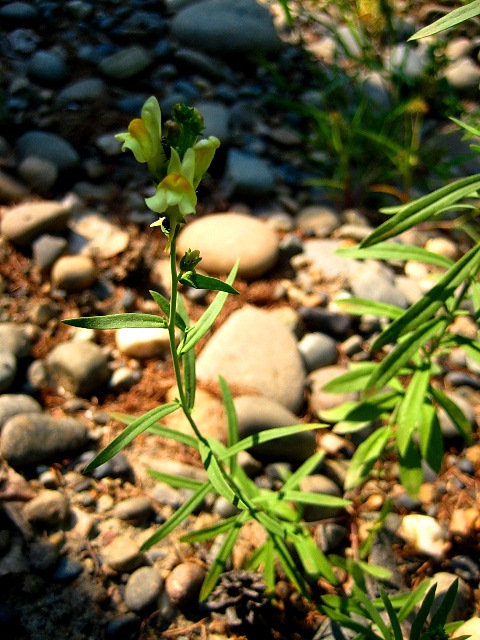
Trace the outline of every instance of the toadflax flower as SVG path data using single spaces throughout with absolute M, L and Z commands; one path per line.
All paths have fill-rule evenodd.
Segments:
M 134 155 L 135 159 L 141 163 L 147 163 L 150 173 L 155 179 L 160 180 L 165 174 L 165 167 L 167 163 L 167 159 L 162 144 L 162 136 L 161 113 L 158 101 L 153 95 L 145 103 L 142 108 L 141 118 L 135 118 L 130 122 L 127 133 L 116 134 L 115 138 L 123 143 L 122 150 L 130 149 Z
M 182 162 L 176 150 L 171 147 L 171 157 L 168 166 L 167 175 L 157 186 L 155 195 L 145 200 L 148 207 L 153 211 L 159 213 L 167 212 L 166 218 L 168 216 L 168 209 L 172 207 L 177 207 L 181 218 L 175 222 L 183 222 L 183 216 L 191 213 L 195 213 L 197 198 L 193 184 L 195 169 L 195 151 L 191 148 L 187 149 Z

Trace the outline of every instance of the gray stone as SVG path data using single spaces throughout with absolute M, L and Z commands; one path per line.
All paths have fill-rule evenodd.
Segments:
M 358 393 L 354 392 L 336 393 L 330 393 L 323 390 L 324 385 L 335 378 L 348 372 L 348 368 L 341 366 L 334 365 L 332 366 L 324 367 L 316 370 L 309 375 L 308 380 L 310 391 L 309 405 L 311 410 L 322 419 L 322 412 L 329 409 L 336 407 L 348 401 L 354 401 L 358 399 Z
M 80 215 L 74 216 L 69 225 L 72 232 L 69 239 L 69 244 L 71 253 L 81 253 L 88 256 L 100 259 L 110 258 L 126 250 L 129 246 L 130 236 L 129 232 L 122 228 L 118 225 L 113 223 L 106 217 L 96 213 L 89 212 Z
M 480 80 L 480 67 L 469 57 L 465 56 L 458 59 L 449 64 L 445 70 L 444 75 L 452 87 L 458 91 L 467 92 L 473 92 L 477 93 Z
M 255 390 L 294 411 L 298 410 L 303 401 L 305 374 L 295 337 L 282 323 L 270 314 L 254 307 L 247 306 L 234 312 L 213 336 L 200 353 L 197 364 L 198 379 L 216 383 L 221 374 L 232 387 L 238 387 L 245 390 Z
M 342 497 L 342 493 L 337 484 L 325 476 L 318 474 L 314 474 L 303 478 L 300 482 L 299 487 L 301 491 L 309 492 L 319 494 L 324 494 L 328 496 Z M 303 509 L 303 519 L 308 522 L 335 517 L 339 515 L 342 511 L 342 507 L 324 506 L 320 505 L 306 504 Z
M 176 510 L 185 502 L 185 496 L 180 489 L 177 489 L 163 482 L 156 482 L 156 483 L 152 491 L 152 498 L 162 505 L 166 505 L 170 506 Z
M 206 139 L 210 136 L 215 136 L 220 140 L 222 144 L 226 144 L 230 138 L 230 134 L 229 121 L 230 117 L 228 109 L 221 103 L 217 102 L 200 102 L 195 104 L 196 107 L 200 112 L 204 118 L 205 128 L 202 134 Z
M 430 588 L 436 584 L 435 598 L 429 616 L 429 620 L 433 617 L 443 602 L 446 592 L 456 579 L 458 581 L 458 590 L 451 610 L 447 618 L 447 622 L 452 622 L 462 620 L 469 609 L 470 597 L 470 590 L 466 582 L 461 578 L 453 574 L 443 571 L 434 574 L 430 583 Z
M 33 80 L 43 84 L 52 85 L 56 86 L 65 81 L 69 74 L 69 70 L 67 65 L 63 59 L 54 53 L 48 51 L 40 50 L 34 53 L 29 63 L 28 68 L 29 75 Z
M 68 85 L 61 90 L 55 98 L 55 106 L 61 108 L 73 103 L 93 103 L 99 101 L 105 96 L 107 89 L 105 82 L 98 78 L 92 77 L 79 80 Z
M 338 548 L 348 537 L 348 529 L 345 527 L 336 523 L 320 523 L 315 529 L 314 538 L 315 536 L 315 541 L 319 548 L 325 553 L 330 553 Z
M 36 156 L 28 156 L 23 159 L 18 168 L 19 174 L 23 179 L 36 193 L 45 194 L 49 192 L 57 180 L 58 176 L 58 168 L 54 163 L 44 158 L 40 158 Z
M 152 57 L 141 45 L 133 45 L 108 56 L 101 61 L 99 65 L 100 69 L 107 77 L 122 80 L 136 76 L 146 69 L 152 62 Z
M 340 219 L 338 213 L 328 207 L 318 206 L 308 206 L 301 210 L 295 220 L 297 227 L 304 232 L 314 232 L 316 236 L 327 237 L 336 229 L 340 226 Z
M 17 360 L 14 354 L 1 348 L 0 349 L 0 393 L 2 393 L 10 388 L 15 378 L 17 370 Z
M 62 202 L 51 201 L 33 202 L 27 203 L 9 208 L 3 215 L 1 227 L 1 233 L 14 243 L 23 246 L 27 245 L 42 234 L 48 232 L 63 231 L 71 214 L 72 204 L 72 200 L 66 199 Z
M 274 28 L 272 18 L 267 8 L 253 0 L 238 0 L 234 3 L 227 3 L 222 0 L 205 0 L 182 9 L 173 19 L 171 25 L 172 36 L 186 46 L 203 51 L 207 51 L 220 57 L 245 56 L 249 57 L 254 55 L 278 53 L 281 48 L 281 42 Z
M 28 190 L 24 185 L 14 178 L 3 171 L 0 170 L 0 201 L 6 203 L 22 201 L 28 194 Z
M 274 266 L 278 257 L 278 238 L 274 231 L 264 222 L 244 214 L 231 212 L 232 213 L 218 213 L 200 218 L 189 224 L 180 233 L 177 246 L 179 255 L 183 254 L 190 248 L 198 249 L 202 258 L 199 268 L 213 274 L 228 274 L 238 259 L 239 265 L 238 276 L 246 278 L 253 278 L 260 277 Z
M 86 443 L 88 435 L 87 427 L 76 419 L 70 418 L 57 419 L 47 415 L 32 413 L 15 415 L 6 422 L 3 428 L 0 441 L 0 452 L 8 463 L 13 466 L 25 466 L 48 461 L 64 456 L 78 449 Z
M 268 196 L 274 191 L 275 185 L 275 176 L 273 171 L 268 162 L 254 155 L 235 149 L 229 149 L 227 156 L 225 176 L 223 185 L 227 198 L 243 198 L 249 201 Z
M 29 522 L 40 526 L 44 525 L 54 527 L 64 523 L 69 512 L 69 502 L 67 497 L 61 492 L 52 490 L 44 490 L 24 505 L 23 514 Z
M 65 238 L 48 234 L 43 234 L 32 243 L 32 250 L 34 263 L 42 269 L 47 269 L 52 266 L 59 257 L 67 250 L 68 242 Z
M 83 571 L 83 566 L 81 562 L 74 558 L 63 556 L 60 559 L 52 574 L 52 579 L 57 582 L 70 582 L 77 578 Z
M 174 55 L 176 61 L 197 70 L 203 75 L 214 80 L 228 80 L 231 75 L 231 68 L 226 64 L 214 57 L 188 48 L 181 47 L 175 51 Z M 223 144 L 226 139 L 222 137 L 219 138 Z M 217 135 L 215 133 L 206 135 Z
M 338 358 L 336 342 L 333 338 L 318 332 L 305 334 L 299 342 L 298 347 L 303 359 L 307 372 L 313 371 L 322 367 L 335 364 Z
M 40 131 L 28 131 L 17 140 L 16 150 L 22 159 L 31 156 L 36 156 L 51 161 L 60 171 L 76 168 L 80 162 L 80 157 L 77 152 L 70 143 L 63 138 L 53 133 Z
M 13 322 L 0 323 L 0 348 L 3 350 L 11 353 L 18 358 L 22 358 L 28 356 L 30 353 L 31 345 L 30 340 L 24 327 Z
M 236 398 L 234 402 L 238 421 L 239 437 L 242 438 L 274 428 L 298 424 L 298 419 L 296 415 L 279 403 L 263 396 L 244 395 Z M 257 445 L 248 450 L 255 456 L 271 458 L 284 461 L 299 462 L 303 461 L 314 453 L 316 440 L 315 431 L 311 430 L 297 433 L 293 435 L 268 442 L 262 445 Z
M 171 602 L 176 606 L 182 607 L 195 601 L 198 597 L 205 575 L 205 569 L 199 564 L 192 562 L 183 562 L 175 567 L 166 578 L 165 585 L 165 590 Z
M 119 572 L 132 572 L 136 569 L 143 563 L 144 559 L 137 543 L 129 537 L 125 535 L 119 535 L 109 544 L 103 548 L 102 555 L 104 562 L 112 569 Z
M 42 572 L 51 569 L 57 562 L 59 555 L 59 551 L 57 547 L 47 540 L 43 540 L 36 540 L 31 543 L 28 548 L 28 558 L 30 566 L 32 570 Z
M 357 272 L 350 275 L 350 283 L 354 296 L 395 305 L 402 308 L 406 308 L 408 304 L 402 292 L 395 285 L 392 273 L 384 267 L 378 268 L 371 266 L 366 266 Z
M 362 263 L 351 258 L 347 258 L 337 255 L 336 251 L 341 248 L 341 241 L 333 239 L 314 239 L 304 241 L 304 255 L 302 259 L 306 258 L 315 268 L 319 270 L 324 278 L 328 280 L 334 280 L 341 277 L 346 277 L 362 268 Z
M 29 3 L 20 1 L 16 1 L 4 5 L 0 10 L 0 17 L 4 20 L 14 21 L 19 24 L 29 24 L 38 17 L 38 12 L 36 8 Z
M 136 496 L 124 499 L 115 505 L 113 512 L 114 516 L 122 520 L 137 522 L 145 522 L 151 517 L 153 510 L 150 500 L 145 496 Z
M 0 397 L 0 431 L 9 419 L 14 416 L 21 413 L 35 413 L 37 414 L 42 412 L 42 407 L 35 399 L 28 395 L 22 394 L 2 394 Z
M 163 585 L 163 581 L 157 570 L 152 567 L 141 567 L 130 575 L 125 588 L 125 602 L 128 608 L 135 612 L 140 612 L 156 604 Z
M 78 395 L 87 395 L 95 390 L 108 379 L 109 375 L 107 364 L 108 359 L 103 349 L 95 343 L 75 341 L 58 344 L 48 355 L 46 361 L 47 366 L 58 382 L 64 389 Z
M 425 71 L 428 60 L 427 49 L 423 46 L 413 48 L 412 44 L 400 43 L 391 48 L 389 57 L 386 62 L 386 68 L 392 73 L 411 79 L 419 78 Z

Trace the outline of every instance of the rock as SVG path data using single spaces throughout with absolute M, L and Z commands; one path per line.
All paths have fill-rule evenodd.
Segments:
M 133 613 L 127 613 L 115 617 L 110 620 L 106 626 L 105 631 L 105 640 L 133 640 L 139 637 L 140 633 L 140 628 L 141 620 Z
M 380 269 L 370 266 L 366 266 L 358 272 L 350 274 L 350 283 L 354 296 L 367 299 L 390 304 L 406 309 L 408 305 L 407 300 L 403 294 L 395 285 L 392 274 L 382 266 Z
M 197 425 L 201 425 L 202 433 L 205 437 L 211 437 L 216 439 L 225 444 L 227 440 L 227 426 L 224 406 L 222 401 L 218 397 L 204 389 L 197 388 L 195 396 L 195 404 L 192 412 L 192 416 Z M 177 411 L 163 418 L 163 423 L 170 428 L 191 435 L 193 434 L 192 428 L 182 411 Z M 170 402 L 178 397 L 178 390 L 176 386 L 167 392 L 166 401 Z
M 160 357 L 165 357 L 169 352 L 169 339 L 168 330 L 164 328 L 121 328 L 116 331 L 115 339 L 117 347 L 122 354 L 138 359 Z
M 93 78 L 85 78 L 74 82 L 64 87 L 55 98 L 55 107 L 62 108 L 72 103 L 93 103 L 102 99 L 106 93 L 107 87 L 105 83 L 99 78 L 91 77 Z
M 189 47 L 227 58 L 279 53 L 281 42 L 277 35 L 268 9 L 254 0 L 238 0 L 234 3 L 226 3 L 221 0 L 206 0 L 192 4 L 179 11 L 172 21 L 171 30 L 173 37 Z
M 458 579 L 458 590 L 451 610 L 447 618 L 447 622 L 452 622 L 463 619 L 469 608 L 470 591 L 468 586 L 463 579 L 458 577 L 453 574 L 442 571 L 433 575 L 430 584 L 430 589 L 436 584 L 435 598 L 429 616 L 430 620 L 438 610 L 442 603 L 445 595 L 447 591 L 454 581 Z
M 40 158 L 36 156 L 26 156 L 19 165 L 18 170 L 19 174 L 28 185 L 36 192 L 42 194 L 48 193 L 58 179 L 58 168 L 54 163 L 44 158 Z
M 345 527 L 336 523 L 320 523 L 315 529 L 314 538 L 315 536 L 315 541 L 319 548 L 326 554 L 336 550 L 348 537 L 348 529 Z
M 213 80 L 228 80 L 231 74 L 231 67 L 227 64 L 222 62 L 216 57 L 211 56 L 189 48 L 179 47 L 174 53 L 175 61 L 199 71 L 203 75 Z M 229 132 L 227 127 L 227 137 L 218 136 L 223 145 L 229 138 Z M 217 97 L 224 97 L 224 94 L 220 94 L 217 87 Z M 228 86 L 226 86 L 226 93 L 233 90 Z M 207 133 L 204 135 L 218 135 L 214 133 Z M 203 108 L 200 108 L 201 113 L 203 114 Z M 236 96 L 235 91 L 232 96 Z
M 123 452 L 119 452 L 106 462 L 100 465 L 93 470 L 92 475 L 94 478 L 99 480 L 106 477 L 119 478 L 130 478 L 132 475 L 132 469 L 128 460 Z
M 335 364 L 338 356 L 337 352 L 336 341 L 331 337 L 316 331 L 315 333 L 307 333 L 299 342 L 298 347 L 303 359 L 307 372 L 326 366 Z
M 52 574 L 52 578 L 54 581 L 63 583 L 75 580 L 83 571 L 83 567 L 82 563 L 74 558 L 63 556 L 60 559 Z
M 227 154 L 226 169 L 223 185 L 227 198 L 231 199 L 236 198 L 242 198 L 248 201 L 255 201 L 270 195 L 274 191 L 275 183 L 275 176 L 268 162 L 249 153 L 234 149 L 230 149 Z
M 228 110 L 221 102 L 199 102 L 195 105 L 204 118 L 205 128 L 202 134 L 206 139 L 210 136 L 215 136 L 221 141 L 222 145 L 227 144 L 230 138 L 230 132 L 229 123 L 230 115 Z
M 297 308 L 297 311 L 304 323 L 310 331 L 324 333 L 338 339 L 344 338 L 349 332 L 351 328 L 351 317 L 347 314 L 337 312 L 317 307 L 302 307 Z
M 459 638 L 470 635 L 472 639 L 480 637 L 480 617 L 473 617 L 468 620 L 458 627 L 453 633 L 451 637 L 452 639 Z
M 304 478 L 300 481 L 299 488 L 302 491 L 320 494 L 324 494 L 328 496 L 342 497 L 342 493 L 337 484 L 325 476 L 318 474 L 312 474 Z M 334 518 L 342 512 L 342 507 L 323 506 L 318 505 L 307 504 L 303 506 L 303 519 L 308 522 L 330 518 Z
M 480 68 L 470 57 L 464 56 L 466 57 L 461 57 L 447 65 L 447 66 L 443 74 L 453 88 L 458 91 L 465 92 L 477 92 L 480 81 Z
M 145 48 L 139 45 L 133 45 L 106 57 L 99 64 L 100 69 L 107 77 L 119 80 L 124 80 L 136 76 L 146 69 L 152 62 L 152 58 Z
M 107 355 L 101 347 L 91 342 L 70 341 L 56 345 L 48 355 L 45 362 L 49 370 L 61 387 L 68 391 L 77 395 L 87 395 L 93 392 L 108 379 L 109 375 Z
M 289 330 L 279 321 L 266 312 L 251 306 L 247 306 L 234 312 L 206 344 L 199 356 L 197 363 L 197 373 L 200 381 L 217 383 L 218 375 L 223 375 L 228 384 L 246 390 L 255 390 L 294 411 L 301 406 L 303 399 L 305 374 L 295 338 Z
M 148 608 L 152 607 L 156 604 L 163 585 L 163 581 L 157 570 L 152 567 L 141 567 L 132 573 L 129 577 L 125 587 L 125 603 L 130 610 L 136 612 L 141 612 Z
M 298 418 L 282 404 L 262 396 L 248 395 L 238 396 L 234 401 L 238 422 L 239 437 L 242 438 L 274 428 L 298 424 Z M 271 458 L 278 460 L 296 462 L 302 462 L 314 453 L 316 440 L 315 431 L 311 430 L 268 442 L 262 445 L 257 445 L 249 449 L 250 453 L 254 456 Z
M 0 351 L 0 393 L 2 393 L 10 388 L 15 378 L 17 371 L 17 360 L 14 354 L 1 348 Z
M 337 255 L 336 251 L 342 247 L 341 241 L 329 239 L 309 239 L 304 242 L 304 255 L 302 259 L 306 258 L 313 268 L 319 272 L 325 280 L 335 280 L 339 278 L 348 278 L 352 273 L 356 273 L 364 267 L 361 262 L 351 258 L 347 258 Z
M 42 412 L 42 407 L 35 399 L 28 395 L 22 394 L 2 394 L 0 397 L 0 431 L 9 419 L 18 414 L 25 413 L 34 413 L 38 414 Z
M 66 519 L 69 512 L 69 502 L 67 497 L 62 492 L 51 490 L 43 490 L 34 498 L 25 504 L 23 511 L 24 515 L 29 522 L 40 526 L 45 525 L 50 527 L 54 527 L 62 524 Z
M 127 249 L 130 241 L 130 234 L 125 230 L 114 224 L 104 216 L 94 213 L 87 213 L 75 217 L 71 220 L 70 227 L 73 233 L 70 239 L 70 249 L 72 253 L 80 253 L 101 259 L 106 259 L 117 255 Z
M 119 535 L 109 544 L 103 548 L 102 553 L 103 560 L 109 567 L 118 572 L 132 572 L 140 566 L 143 562 L 143 555 L 140 551 L 137 543 L 129 537 L 125 535 Z
M 114 371 L 109 381 L 109 387 L 116 391 L 128 390 L 141 379 L 141 372 L 137 370 L 134 370 L 127 366 L 122 366 Z
M 48 232 L 63 231 L 71 214 L 72 204 L 71 200 L 66 198 L 63 202 L 50 201 L 36 202 L 32 202 L 12 207 L 5 212 L 2 218 L 1 227 L 1 232 L 7 239 L 20 246 L 24 246 L 28 245 L 42 234 Z
M 136 496 L 124 499 L 115 505 L 113 512 L 114 516 L 122 520 L 137 522 L 146 522 L 152 516 L 153 510 L 150 500 L 145 496 Z
M 439 237 L 428 238 L 424 246 L 425 250 L 432 252 L 439 255 L 443 256 L 452 260 L 456 260 L 458 256 L 458 246 L 450 239 L 439 236 Z
M 412 546 L 415 552 L 422 555 L 426 555 L 438 561 L 444 556 L 445 550 L 445 540 L 443 530 L 437 521 L 432 517 L 426 515 L 416 514 L 409 514 L 403 517 L 403 521 L 397 533 Z
M 0 10 L 0 16 L 2 23 L 7 22 L 11 24 L 15 24 L 24 25 L 33 23 L 38 17 L 38 10 L 29 3 L 20 1 L 15 1 L 5 4 Z
M 7 462 L 14 467 L 31 465 L 41 462 L 47 462 L 53 459 L 64 456 L 80 448 L 86 443 L 88 434 L 87 427 L 76 419 L 70 418 L 57 419 L 47 415 L 32 413 L 15 415 L 6 422 L 3 428 L 0 441 L 0 451 Z
M 177 511 L 185 501 L 185 494 L 179 489 L 177 489 L 163 482 L 156 482 L 151 494 L 153 499 L 161 505 L 168 505 Z
M 356 637 L 356 632 L 351 630 L 332 620 L 326 619 L 320 626 L 315 634 L 313 640 L 351 640 Z
M 413 48 L 411 44 L 403 43 L 392 46 L 390 51 L 386 66 L 391 73 L 405 77 L 411 80 L 418 78 L 424 73 L 428 62 L 427 50 L 425 46 Z
M 244 278 L 257 278 L 264 274 L 275 265 L 278 255 L 278 238 L 274 231 L 262 221 L 240 213 L 218 213 L 195 220 L 185 227 L 179 235 L 177 249 L 180 256 L 190 248 L 199 250 L 202 258 L 199 268 L 209 273 L 216 274 L 228 274 L 238 259 L 240 261 L 238 275 Z
M 31 346 L 30 340 L 27 334 L 27 329 L 25 326 L 19 325 L 13 322 L 4 322 L 0 324 L 0 343 L 2 350 L 11 353 L 18 358 L 24 358 L 30 354 Z
M 17 140 L 16 150 L 19 155 L 23 159 L 29 156 L 36 156 L 51 161 L 57 168 L 60 171 L 68 170 L 77 167 L 80 162 L 80 157 L 77 152 L 69 142 L 63 138 L 55 134 L 49 132 L 37 131 L 32 130 L 25 133 Z
M 17 180 L 4 172 L 0 170 L 0 201 L 9 203 L 23 200 L 28 194 L 26 187 Z
M 35 81 L 48 86 L 57 86 L 65 81 L 70 73 L 67 65 L 63 59 L 53 52 L 39 50 L 34 53 L 30 60 L 28 67 L 28 71 L 31 78 Z
M 68 246 L 68 242 L 65 238 L 48 234 L 43 234 L 34 241 L 32 245 L 33 260 L 36 265 L 42 269 L 47 269 L 52 266 L 55 262 L 66 250 Z
M 312 372 L 308 377 L 308 383 L 310 388 L 309 407 L 321 420 L 322 412 L 333 408 L 350 401 L 356 401 L 359 397 L 357 392 L 331 393 L 323 391 L 323 387 L 330 381 L 348 372 L 348 368 L 341 366 L 334 365 L 318 369 Z
M 52 285 L 56 288 L 64 290 L 68 292 L 79 292 L 89 288 L 94 284 L 97 278 L 97 271 L 95 263 L 89 256 L 79 255 L 70 255 L 61 257 L 53 264 L 51 275 L 52 281 Z
M 327 237 L 336 229 L 340 226 L 340 221 L 338 213 L 328 207 L 316 206 L 308 206 L 301 210 L 295 220 L 297 227 L 304 232 L 314 232 L 316 236 L 323 237 Z
M 57 547 L 48 540 L 37 540 L 30 543 L 28 550 L 28 558 L 30 566 L 33 571 L 38 571 L 42 572 L 51 569 L 57 562 L 59 555 L 59 551 Z
M 165 581 L 165 590 L 172 604 L 179 607 L 183 607 L 193 602 L 197 599 L 204 579 L 206 574 L 204 568 L 199 564 L 192 562 L 183 562 L 175 567 L 169 574 Z

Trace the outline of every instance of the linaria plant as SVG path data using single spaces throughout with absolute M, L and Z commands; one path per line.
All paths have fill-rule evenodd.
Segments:
M 203 529 L 187 533 L 180 539 L 191 542 L 207 541 L 221 535 L 223 541 L 205 579 L 200 595 L 201 600 L 206 599 L 224 570 L 241 529 L 250 520 L 256 520 L 266 531 L 266 541 L 249 560 L 249 568 L 263 568 L 267 585 L 273 591 L 275 580 L 274 566 L 277 559 L 288 577 L 306 597 L 309 593 L 309 585 L 322 577 L 335 585 L 336 579 L 330 563 L 315 543 L 302 519 L 302 504 L 346 507 L 349 502 L 340 498 L 299 491 L 299 482 L 321 464 L 322 453 L 315 453 L 288 477 L 279 492 L 260 489 L 246 474 L 237 459 L 239 453 L 253 446 L 308 430 L 321 428 L 320 424 L 302 424 L 273 429 L 240 440 L 232 396 L 225 380 L 219 377 L 219 386 L 226 409 L 228 434 L 226 446 L 216 439 L 205 436 L 193 416 L 196 389 L 195 346 L 210 329 L 218 316 L 228 295 L 238 293 L 233 286 L 238 265 L 234 267 L 225 281 L 197 273 L 196 268 L 202 259 L 198 249 L 190 249 L 177 261 L 177 236 L 188 215 L 195 214 L 197 198 L 196 190 L 209 167 L 220 142 L 214 137 L 198 139 L 204 127 L 202 115 L 195 109 L 179 104 L 173 108 L 172 119 L 162 126 L 160 109 L 156 98 L 152 97 L 145 102 L 141 116 L 130 123 L 127 132 L 116 136 L 123 144 L 123 150 L 130 150 L 138 162 L 145 163 L 156 188 L 154 195 L 146 199 L 147 206 L 161 216 L 154 224 L 167 238 L 166 251 L 170 252 L 171 296 L 169 300 L 156 290 L 149 292 L 159 308 L 159 314 L 129 313 L 65 320 L 70 325 L 95 329 L 142 328 L 167 328 L 178 397 L 174 401 L 155 408 L 138 418 L 116 415 L 128 425 L 85 469 L 86 473 L 108 460 L 145 431 L 177 441 L 198 451 L 208 476 L 205 482 L 151 470 L 153 478 L 191 491 L 192 495 L 154 534 L 142 547 L 147 549 L 167 536 L 201 506 L 208 494 L 222 496 L 237 508 L 237 514 Z M 218 291 L 216 297 L 195 325 L 191 327 L 185 305 L 178 289 L 180 283 L 188 287 Z M 163 426 L 159 420 L 176 411 L 182 411 L 191 427 L 191 434 L 184 434 Z

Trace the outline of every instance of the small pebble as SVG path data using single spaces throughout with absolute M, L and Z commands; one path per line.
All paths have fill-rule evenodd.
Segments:
M 165 582 L 165 590 L 170 600 L 175 606 L 182 607 L 194 602 L 198 597 L 202 584 L 206 574 L 204 568 L 199 564 L 192 562 L 183 562 L 175 567 L 168 575 Z
M 152 567 L 141 567 L 132 573 L 129 577 L 125 587 L 125 602 L 130 611 L 139 612 L 156 605 L 163 583 L 162 579 L 157 570 Z

